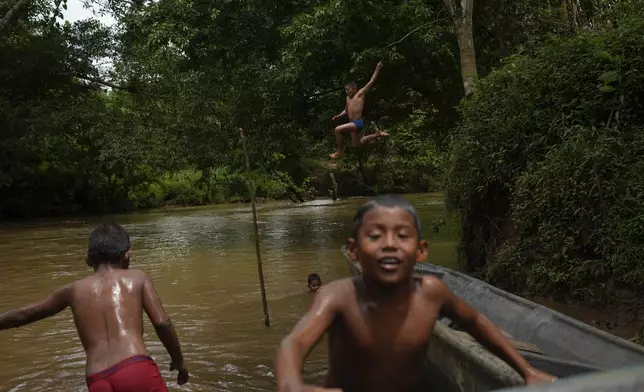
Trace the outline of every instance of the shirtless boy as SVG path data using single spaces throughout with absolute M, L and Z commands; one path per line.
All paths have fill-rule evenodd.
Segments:
M 280 392 L 308 391 L 323 391 L 327 389 L 304 386 L 301 375 L 304 358 L 324 333 L 328 331 L 329 367 L 324 386 L 330 390 L 349 392 L 408 392 L 418 390 L 429 340 L 439 314 L 444 315 L 464 326 L 473 337 L 519 372 L 528 384 L 544 381 L 554 381 L 554 377 L 541 372 L 529 365 L 491 321 L 453 294 L 438 277 L 413 275 L 414 264 L 424 260 L 428 251 L 427 242 L 421 239 L 419 219 L 412 205 L 403 198 L 395 196 L 380 196 L 364 204 L 355 215 L 352 236 L 348 241 L 348 254 L 353 261 L 360 261 L 363 276 L 333 281 L 317 294 L 309 311 L 282 342 L 276 360 L 277 385 Z
M 364 124 L 362 117 L 366 94 L 374 84 L 383 66 L 381 61 L 379 62 L 374 73 L 369 81 L 362 89 L 357 90 L 357 82 L 350 82 L 345 85 L 345 89 L 347 96 L 344 110 L 339 114 L 331 119 L 335 121 L 346 114 L 351 122 L 339 126 L 335 128 L 337 147 L 337 152 L 330 154 L 331 159 L 341 158 L 344 154 L 342 132 L 351 132 L 352 141 L 354 146 L 358 147 L 377 138 L 389 136 L 388 133 L 381 131 L 359 138 L 359 132 L 363 130 Z
M 41 302 L 0 315 L 0 330 L 19 327 L 57 314 L 69 306 L 72 310 L 74 321 L 86 354 L 86 373 L 89 392 L 136 392 L 167 391 L 167 387 L 154 361 L 150 358 L 143 341 L 143 328 L 142 311 L 146 312 L 158 335 L 171 357 L 171 370 L 178 370 L 177 383 L 181 385 L 187 382 L 189 377 L 175 330 L 148 275 L 144 271 L 128 269 L 131 256 L 131 245 L 128 233 L 118 224 L 102 224 L 90 234 L 86 263 L 95 270 L 95 274 L 62 287 Z

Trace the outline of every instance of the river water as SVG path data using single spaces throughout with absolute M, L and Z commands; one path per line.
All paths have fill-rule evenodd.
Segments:
M 231 205 L 176 209 L 68 220 L 56 220 L 5 225 L 0 227 L 0 313 L 44 298 L 57 288 L 93 272 L 83 263 L 90 231 L 102 221 L 115 221 L 125 226 L 134 240 L 132 267 L 144 269 L 151 277 L 178 332 L 191 378 L 188 384 L 178 388 L 174 379 L 176 372 L 168 372 L 169 358 L 145 316 L 145 340 L 151 355 L 158 363 L 171 391 L 255 391 L 274 390 L 273 360 L 279 343 L 309 307 L 312 297 L 307 293 L 306 278 L 311 273 L 319 273 L 324 282 L 348 276 L 349 271 L 339 250 L 349 233 L 353 214 L 366 199 L 353 198 L 341 201 L 319 200 L 302 204 L 278 202 L 258 205 L 260 237 L 271 323 L 270 329 L 264 327 L 252 230 L 252 216 L 248 205 Z M 0 332 L 0 391 L 86 391 L 84 376 L 84 353 L 73 324 L 70 310 L 53 317 L 22 328 Z M 455 268 L 457 235 L 453 223 L 446 215 L 440 194 L 407 195 L 417 208 L 430 244 L 429 261 Z M 305 378 L 311 382 L 319 382 L 325 369 L 325 344 L 319 344 L 305 364 Z M 432 222 L 442 218 L 448 223 L 437 234 L 432 231 Z

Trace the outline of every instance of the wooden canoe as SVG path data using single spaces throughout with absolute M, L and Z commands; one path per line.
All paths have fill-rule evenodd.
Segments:
M 514 345 L 525 358 L 534 366 L 560 378 L 644 363 L 644 347 L 635 344 L 593 327 L 548 308 L 499 289 L 482 281 L 453 270 L 428 263 L 421 263 L 416 266 L 417 274 L 432 274 L 442 279 L 452 291 L 490 319 L 512 340 Z M 450 319 L 443 318 L 436 325 L 428 352 L 428 365 L 450 382 L 456 391 L 489 391 L 523 384 L 523 380 L 512 368 L 486 350 L 465 333 L 457 329 Z M 360 275 L 360 265 L 349 260 L 343 247 L 342 252 L 348 262 L 352 275 Z
M 502 392 L 639 392 L 644 391 L 644 365 L 634 365 L 618 369 L 579 375 L 559 380 L 554 383 L 543 384 L 527 387 L 520 387 L 503 389 Z

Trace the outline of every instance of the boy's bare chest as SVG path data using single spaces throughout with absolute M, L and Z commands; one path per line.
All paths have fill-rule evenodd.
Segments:
M 432 333 L 438 314 L 438 309 L 432 309 L 432 305 L 422 306 L 415 305 L 405 309 L 389 311 L 377 311 L 366 309 L 348 312 L 343 315 L 345 340 L 350 345 L 362 350 L 394 353 L 412 352 L 426 347 Z
M 364 99 L 365 98 L 356 96 L 357 97 L 352 98 L 348 98 L 346 103 L 349 108 L 358 108 L 363 106 L 364 104 Z

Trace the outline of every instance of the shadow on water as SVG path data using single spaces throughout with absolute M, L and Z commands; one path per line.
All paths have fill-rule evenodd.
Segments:
M 251 212 L 248 205 L 234 205 L 158 210 L 112 216 L 16 223 L 0 226 L 0 312 L 19 307 L 47 296 L 58 287 L 91 273 L 84 263 L 88 234 L 101 220 L 116 221 L 124 225 L 134 238 L 132 267 L 145 269 L 151 276 L 168 312 L 176 325 L 191 374 L 191 382 L 182 388 L 177 387 L 169 370 L 169 358 L 145 318 L 145 338 L 151 355 L 157 362 L 171 390 L 196 391 L 255 391 L 274 390 L 273 359 L 279 343 L 309 307 L 312 299 L 306 288 L 306 278 L 311 272 L 320 274 L 324 282 L 348 276 L 349 271 L 339 250 L 350 231 L 352 217 L 364 198 L 353 198 L 339 201 L 321 200 L 296 205 L 282 202 L 259 204 L 259 225 L 266 283 L 272 328 L 264 328 L 253 241 Z M 84 391 L 84 354 L 69 312 L 65 311 L 57 316 L 23 328 L 0 332 L 0 345 L 3 349 L 3 360 L 0 369 L 0 391 Z M 408 195 L 417 207 L 430 244 L 430 261 L 451 267 L 455 266 L 456 227 L 448 220 L 439 194 Z M 326 346 L 319 343 L 305 364 L 305 380 L 319 384 L 325 370 Z M 442 218 L 448 222 L 437 234 L 432 231 L 432 223 Z

